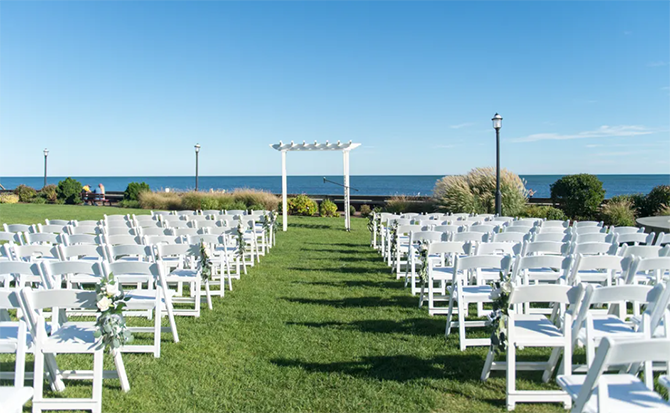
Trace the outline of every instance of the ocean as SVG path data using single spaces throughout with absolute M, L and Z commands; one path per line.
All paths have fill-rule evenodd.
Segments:
M 442 176 L 382 176 L 359 175 L 350 177 L 351 195 L 405 195 L 430 196 L 436 182 Z M 160 177 L 73 177 L 82 183 L 95 187 L 101 182 L 108 191 L 123 191 L 130 182 L 146 182 L 154 190 L 169 188 L 173 190 L 189 190 L 195 188 L 195 178 L 190 176 Z M 598 175 L 606 192 L 606 198 L 622 194 L 647 193 L 656 185 L 670 185 L 670 175 Z M 281 193 L 281 176 L 200 176 L 199 181 L 199 190 L 231 190 L 237 188 L 250 188 L 266 190 L 275 193 Z M 323 176 L 288 176 L 288 193 L 303 193 L 315 195 L 342 195 L 342 187 L 331 183 L 324 183 Z M 550 196 L 550 185 L 562 176 L 560 175 L 520 175 L 526 182 L 526 187 L 535 191 L 535 197 L 545 198 Z M 12 189 L 21 184 L 40 189 L 43 185 L 43 177 L 0 177 L 0 182 L 6 189 Z M 47 183 L 56 184 L 65 177 L 48 177 Z M 342 183 L 344 178 L 340 176 L 324 176 L 329 180 Z

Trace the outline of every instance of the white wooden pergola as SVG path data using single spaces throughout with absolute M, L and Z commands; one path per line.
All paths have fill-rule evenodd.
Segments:
M 296 144 L 293 142 L 285 144 L 281 141 L 277 144 L 269 145 L 273 148 L 281 152 L 282 162 L 282 202 L 283 224 L 283 231 L 287 231 L 287 227 L 288 223 L 287 218 L 287 180 L 286 153 L 290 151 L 343 151 L 344 181 L 344 195 L 345 227 L 348 232 L 350 229 L 350 213 L 349 215 L 350 203 L 349 170 L 349 152 L 362 144 L 350 141 L 347 143 L 336 142 L 338 143 L 330 143 L 327 141 L 324 143 L 309 143 Z

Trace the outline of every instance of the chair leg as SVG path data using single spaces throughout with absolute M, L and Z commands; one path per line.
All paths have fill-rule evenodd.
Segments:
M 44 354 L 40 348 L 35 348 L 34 355 L 34 365 L 33 386 L 34 390 L 33 397 L 33 412 L 41 412 L 41 408 L 39 406 L 39 402 L 41 402 L 43 397 L 44 368 L 45 361 L 44 360 Z M 53 379 L 55 380 L 55 376 Z
M 172 307 L 172 305 L 166 301 L 166 304 L 168 317 L 174 342 L 178 344 L 179 340 L 176 324 Z
M 485 381 L 489 378 L 492 365 L 493 362 L 495 357 L 495 352 L 493 348 L 489 348 L 489 349 L 482 372 L 481 377 L 480 376 L 481 381 Z
M 458 300 L 458 318 L 459 336 L 460 350 L 465 351 L 467 346 L 466 342 L 465 319 L 465 311 L 461 309 L 467 305 L 467 303 L 463 303 L 463 300 Z
M 512 396 L 515 391 L 516 369 L 515 363 L 516 357 L 516 348 L 514 344 L 515 343 L 511 343 L 507 348 L 507 363 L 506 367 L 507 375 L 507 381 L 506 385 L 507 391 L 507 409 L 511 411 L 515 409 L 515 402 L 510 400 L 510 396 Z
M 543 374 L 542 379 L 545 383 L 550 380 L 552 376 L 560 355 L 560 348 L 558 347 L 553 348 L 546 368 Z M 560 364 L 563 366 L 563 363 Z
M 161 352 L 161 337 L 162 331 L 161 327 L 162 315 L 162 306 L 159 302 L 156 308 L 156 313 L 154 323 L 154 357 L 159 359 Z
M 130 385 L 127 376 L 124 363 L 123 361 L 121 352 L 118 349 L 113 351 L 112 356 L 113 357 L 116 369 L 121 385 L 122 391 L 126 392 L 130 391 Z
M 446 324 L 445 331 L 445 338 L 449 336 L 451 330 L 453 314 L 453 307 L 454 301 L 453 296 L 454 295 L 450 296 L 449 305 Z
M 103 375 L 103 361 L 104 349 L 99 349 L 94 353 L 93 380 L 93 395 L 92 399 L 96 406 L 92 409 L 92 413 L 101 413 L 102 401 Z

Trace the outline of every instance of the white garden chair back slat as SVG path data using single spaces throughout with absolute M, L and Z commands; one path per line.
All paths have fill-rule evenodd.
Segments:
M 571 243 L 567 242 L 545 241 L 533 241 L 531 242 L 526 242 L 522 250 L 522 256 L 543 255 L 551 255 L 566 256 L 570 254 Z
M 617 241 L 619 245 L 632 243 L 634 245 L 652 245 L 655 238 L 655 233 L 653 232 L 649 234 L 642 233 L 638 233 L 618 234 Z

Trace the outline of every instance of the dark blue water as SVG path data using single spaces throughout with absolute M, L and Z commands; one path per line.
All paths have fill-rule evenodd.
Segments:
M 350 186 L 359 191 L 352 191 L 352 195 L 418 195 L 427 196 L 431 194 L 435 183 L 442 176 L 351 176 Z M 129 182 L 146 182 L 154 190 L 169 188 L 179 190 L 189 190 L 195 187 L 194 177 L 73 177 L 83 184 L 89 184 L 93 188 L 102 183 L 108 191 L 123 191 Z M 670 185 L 670 175 L 598 175 L 605 189 L 607 198 L 617 195 L 635 193 L 647 193 L 656 185 Z M 232 176 L 228 177 L 204 176 L 199 178 L 199 190 L 231 190 L 237 188 L 250 188 L 266 190 L 275 193 L 281 193 L 281 176 Z M 342 193 L 342 188 L 336 185 L 323 182 L 323 176 L 288 176 L 288 193 L 337 195 Z M 526 187 L 535 191 L 535 197 L 550 197 L 550 185 L 562 176 L 560 175 L 523 175 L 520 177 L 526 181 Z M 8 190 L 22 184 L 41 189 L 43 185 L 43 177 L 0 177 L 0 183 Z M 340 183 L 344 182 L 342 176 L 328 176 L 325 178 Z M 56 184 L 65 177 L 48 177 L 48 183 Z

